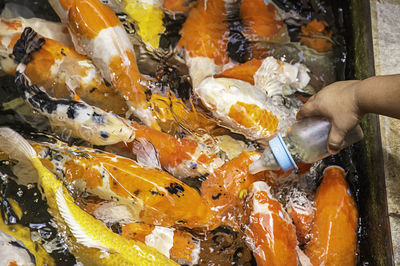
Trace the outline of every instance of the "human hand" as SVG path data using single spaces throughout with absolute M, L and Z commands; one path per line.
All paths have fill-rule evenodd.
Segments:
M 324 88 L 319 92 L 310 98 L 300 109 L 296 118 L 298 120 L 308 117 L 317 116 L 322 116 L 328 118 L 331 123 L 331 128 L 328 140 L 328 151 L 332 154 L 336 154 L 343 148 L 345 135 L 358 124 L 364 115 L 360 109 L 357 96 L 357 91 L 360 85 L 361 81 L 353 80 L 348 81 L 342 81 L 336 82 Z

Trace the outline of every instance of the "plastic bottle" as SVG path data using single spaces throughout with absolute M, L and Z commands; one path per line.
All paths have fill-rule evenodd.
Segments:
M 279 132 L 271 139 L 269 141 L 269 147 L 265 149 L 261 158 L 250 165 L 250 172 L 253 174 L 265 170 L 277 170 L 280 168 L 284 171 L 288 171 L 292 169 L 297 169 L 296 162 L 301 163 L 313 163 L 330 155 L 327 148 L 328 138 L 331 126 L 330 122 L 326 119 L 321 117 L 311 117 L 296 122 L 289 128 L 285 137 L 282 137 Z M 363 133 L 360 127 L 358 125 L 345 136 L 345 147 L 359 141 L 363 138 Z

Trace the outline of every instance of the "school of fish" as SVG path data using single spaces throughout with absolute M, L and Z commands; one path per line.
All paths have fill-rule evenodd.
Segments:
M 0 72 L 15 77 L 15 90 L 34 114 L 46 118 L 52 134 L 37 132 L 31 134 L 47 138 L 31 138 L 8 127 L 0 127 L 0 158 L 11 161 L 19 184 L 38 183 L 58 231 L 65 234 L 65 244 L 78 262 L 84 265 L 224 265 L 248 263 L 259 265 L 356 265 L 358 216 L 357 207 L 346 180 L 346 171 L 338 166 L 329 166 L 322 173 L 320 186 L 315 179 L 303 187 L 300 180 L 310 178 L 312 165 L 300 165 L 296 173 L 271 170 L 250 174 L 249 165 L 259 158 L 268 138 L 278 131 L 284 133 L 295 120 L 296 113 L 307 98 L 302 96 L 322 88 L 315 85 L 313 68 L 302 61 L 287 61 L 264 52 L 262 44 L 286 45 L 292 41 L 285 20 L 288 15 L 271 1 L 257 0 L 205 0 L 191 1 L 169 0 L 48 0 L 62 23 L 30 18 L 0 16 Z M 56 265 L 44 250 L 34 246 L 28 235 L 16 234 L 3 223 L 0 229 L 1 254 L 11 253 L 5 265 Z M 162 59 L 162 55 L 185 63 L 190 82 L 189 99 L 181 99 L 174 89 L 164 85 L 168 67 L 154 69 L 155 76 L 143 74 L 137 58 L 144 51 Z M 322 56 L 333 52 L 332 33 L 326 21 L 303 20 L 299 44 Z M 162 48 L 169 27 L 162 21 L 176 17 L 186 17 L 179 31 L 180 39 L 167 48 Z M 239 61 L 232 55 L 233 29 L 239 22 L 241 27 L 235 28 L 246 42 L 246 55 Z M 130 19 L 120 22 L 123 12 Z M 241 246 L 233 252 L 228 251 L 235 245 Z M 133 23 L 133 33 L 126 28 Z

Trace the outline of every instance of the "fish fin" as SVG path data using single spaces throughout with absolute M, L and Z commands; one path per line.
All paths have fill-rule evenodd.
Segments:
M 5 127 L 0 127 L 0 149 L 9 155 L 10 158 L 20 161 L 23 161 L 27 159 L 30 160 L 38 156 L 35 151 L 29 143 L 23 137 L 13 130 L 9 128 Z
M 139 138 L 135 139 L 134 144 L 132 149 L 133 153 L 135 153 L 137 158 L 137 162 L 151 168 L 161 169 L 161 165 L 159 160 L 158 153 L 155 148 L 153 144 L 151 142 L 144 138 Z
M 301 266 L 312 266 L 312 264 L 308 256 L 297 246 L 296 249 L 298 265 Z
M 45 42 L 45 39 L 37 34 L 32 28 L 28 27 L 26 27 L 23 32 L 20 39 L 16 42 L 16 43 L 13 50 L 14 59 L 17 63 L 21 63 L 25 65 L 27 65 L 32 59 L 32 53 L 40 49 Z
M 3 127 L 0 130 L 0 150 L 8 154 L 9 157 L 13 159 L 18 161 L 18 168 L 13 167 L 14 173 L 18 178 L 18 183 L 22 184 L 26 184 L 36 182 L 38 177 L 36 173 L 36 168 L 31 164 L 31 159 L 37 156 L 36 152 L 28 142 L 20 135 L 16 132 L 9 128 Z M 14 170 L 19 169 L 21 170 L 14 171 Z
M 72 213 L 70 207 L 67 202 L 64 196 L 63 186 L 61 186 L 57 189 L 56 196 L 56 200 L 58 208 L 60 214 L 63 219 L 78 243 L 90 248 L 97 248 L 103 250 L 108 250 L 108 248 L 101 243 L 94 239 L 89 235 L 85 231 L 76 219 Z M 78 206 L 75 207 L 79 208 Z

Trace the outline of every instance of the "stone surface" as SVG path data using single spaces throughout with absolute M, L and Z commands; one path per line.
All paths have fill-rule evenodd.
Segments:
M 400 0 L 381 1 L 371 0 L 371 14 L 373 34 L 375 69 L 377 75 L 400 74 L 400 33 L 399 29 L 400 23 Z M 392 235 L 394 257 L 396 265 L 400 265 L 400 170 L 400 120 L 380 116 L 380 122 L 385 173 L 385 177 L 389 216 Z

